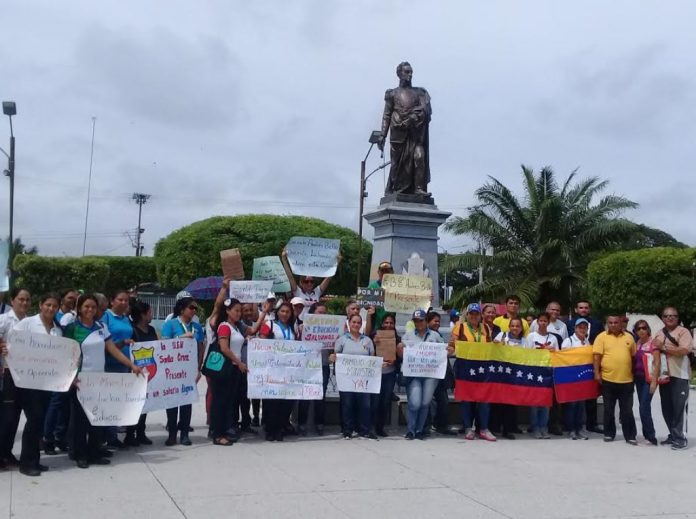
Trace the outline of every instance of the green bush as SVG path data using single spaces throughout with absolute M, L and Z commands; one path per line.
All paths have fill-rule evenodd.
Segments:
M 340 239 L 343 260 L 328 290 L 334 294 L 350 294 L 355 292 L 356 280 L 358 237 L 356 233 L 346 228 L 331 224 L 319 219 L 298 216 L 256 215 L 219 216 L 196 222 L 173 232 L 156 244 L 154 256 L 157 267 L 157 274 L 160 285 L 165 288 L 180 289 L 196 278 L 221 274 L 219 251 L 238 247 L 242 256 L 246 277 L 251 278 L 253 258 L 279 254 L 292 236 L 305 236 Z M 371 245 L 363 239 L 361 282 L 368 283 Z
M 590 297 L 597 312 L 604 314 L 631 312 L 657 314 L 666 306 L 677 307 L 687 325 L 696 317 L 696 249 L 666 248 L 651 248 L 633 251 L 613 253 L 591 262 L 588 267 L 587 280 Z

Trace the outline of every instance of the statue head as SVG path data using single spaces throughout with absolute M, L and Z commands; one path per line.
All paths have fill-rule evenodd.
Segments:
M 410 86 L 412 81 L 413 71 L 412 67 L 409 62 L 404 61 L 399 64 L 396 69 L 396 73 L 400 80 L 400 84 L 404 86 Z

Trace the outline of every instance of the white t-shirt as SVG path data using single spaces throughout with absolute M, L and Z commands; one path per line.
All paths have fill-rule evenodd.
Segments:
M 568 332 L 567 327 L 565 323 L 559 319 L 555 320 L 557 321 L 550 322 L 547 328 L 549 331 L 558 335 L 564 340 L 568 338 Z M 534 320 L 530 326 L 530 332 L 538 332 L 538 327 L 537 320 Z
M 45 334 L 55 336 L 62 336 L 62 329 L 54 322 L 52 323 L 52 327 L 48 333 L 43 323 L 39 314 L 26 318 L 18 322 L 13 329 L 17 331 L 28 331 L 34 333 Z
M 9 312 L 0 315 L 0 339 L 7 341 L 9 333 L 16 325 L 20 320 L 16 315 L 11 306 Z M 5 366 L 6 368 L 6 361 L 4 357 L 0 355 L 0 374 Z
M 537 332 L 532 332 L 530 331 L 526 338 L 530 348 L 538 349 L 545 345 L 549 346 L 551 347 L 546 349 L 560 350 L 559 346 L 558 341 L 556 337 L 553 333 L 549 332 L 547 335 L 543 335 Z
M 590 344 L 588 338 L 586 338 L 582 341 L 578 338 L 576 334 L 574 334 L 570 337 L 563 340 L 561 347 L 562 350 L 586 346 Z
M 519 339 L 515 339 L 509 336 L 509 332 L 501 332 L 494 338 L 494 342 L 512 346 L 517 346 L 525 348 L 529 348 L 529 345 L 527 341 L 527 338 L 523 337 Z
M 311 292 L 307 293 L 305 292 L 298 286 L 295 291 L 293 296 L 302 298 L 305 302 L 305 306 L 300 316 L 303 321 L 307 315 L 312 304 L 319 302 L 321 297 L 322 293 L 320 286 L 316 286 Z

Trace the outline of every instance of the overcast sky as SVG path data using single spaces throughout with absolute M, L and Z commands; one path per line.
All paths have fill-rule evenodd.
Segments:
M 425 86 L 432 96 L 431 151 L 432 191 L 438 206 L 461 216 L 473 201 L 473 191 L 491 174 L 519 191 L 521 162 L 537 169 L 550 164 L 562 178 L 578 166 L 582 175 L 609 178 L 611 190 L 642 205 L 626 216 L 666 231 L 683 241 L 696 246 L 695 174 L 696 152 L 696 4 L 692 2 L 554 2 L 507 2 L 283 1 L 267 2 L 197 1 L 63 1 L 4 0 L 0 5 L 0 97 L 18 102 L 14 127 L 17 143 L 15 234 L 48 255 L 81 255 L 93 115 L 97 118 L 87 254 L 134 254 L 127 232 L 137 228 L 137 207 L 130 198 L 134 191 L 153 195 L 143 211 L 145 253 L 151 254 L 155 241 L 181 226 L 214 215 L 264 212 L 316 216 L 357 230 L 359 163 L 367 151 L 369 133 L 380 126 L 384 90 L 396 86 L 395 65 L 406 59 L 414 66 L 414 85 Z M 8 181 L 2 177 L 0 192 L 0 230 L 6 236 Z M 382 174 L 370 179 L 368 207 L 377 205 L 384 187 Z M 443 236 L 440 243 L 455 253 L 464 242 L 460 237 Z M 6 119 L 0 125 L 0 147 L 8 149 L 9 130 Z M 382 163 L 376 148 L 368 159 L 368 172 Z

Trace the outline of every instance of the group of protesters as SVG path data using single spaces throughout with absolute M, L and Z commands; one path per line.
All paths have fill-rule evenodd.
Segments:
M 283 298 L 271 293 L 263 305 L 243 303 L 229 297 L 229 280 L 225 278 L 209 318 L 202 325 L 198 318 L 199 303 L 188 293 L 182 291 L 159 334 L 152 326 L 152 308 L 130 291 L 121 290 L 109 295 L 81 293 L 73 289 L 40 297 L 38 315 L 28 316 L 33 296 L 24 287 L 11 290 L 7 312 L 0 316 L 0 360 L 7 355 L 7 342 L 12 329 L 73 338 L 81 349 L 79 371 L 145 374 L 131 359 L 130 344 L 158 339 L 191 338 L 197 343 L 198 381 L 209 348 L 215 347 L 230 365 L 223 376 L 209 378 L 206 399 L 209 438 L 215 445 L 232 446 L 245 434 L 257 434 L 263 425 L 267 441 L 282 441 L 287 434 L 307 435 L 308 418 L 313 405 L 314 433 L 324 435 L 326 394 L 336 354 L 375 355 L 382 331 L 394 332 L 396 359 L 384 359 L 379 394 L 340 391 L 341 432 L 344 439 L 388 437 L 387 425 L 397 385 L 405 386 L 407 401 L 407 440 L 424 440 L 433 433 L 495 442 L 499 436 L 511 440 L 523 432 L 518 425 L 519 406 L 470 401 L 461 401 L 461 427 L 450 427 L 448 409 L 455 374 L 449 361 L 444 379 L 402 376 L 400 366 L 405 344 L 424 342 L 445 343 L 440 331 L 441 315 L 431 309 L 416 309 L 401 336 L 397 332 L 396 316 L 380 307 L 368 307 L 363 313 L 355 300 L 346 305 L 345 333 L 336 340 L 333 349 L 322 349 L 323 398 L 316 400 L 248 399 L 247 341 L 252 337 L 290 341 L 302 339 L 305 315 L 329 313 L 322 298 L 331 280 L 325 277 L 318 285 L 310 275 L 295 281 L 284 253 L 280 257 L 287 271 L 292 291 Z M 589 438 L 589 432 L 602 434 L 606 442 L 615 440 L 615 408 L 618 401 L 624 441 L 637 446 L 637 433 L 633 410 L 633 392 L 637 391 L 643 436 L 647 444 L 658 445 L 649 404 L 658 387 L 669 436 L 661 442 L 677 450 L 686 448 L 686 421 L 693 342 L 690 331 L 680 325 L 678 310 L 666 307 L 662 313 L 663 328 L 653 331 L 643 319 L 627 330 L 625 316 L 609 316 L 603 324 L 592 316 L 589 301 L 577 301 L 574 318 L 562 322 L 560 304 L 552 302 L 530 322 L 520 316 L 520 298 L 512 294 L 506 298 L 504 315 L 497 315 L 496 306 L 473 303 L 451 313 L 447 354 L 454 359 L 456 341 L 487 343 L 554 351 L 592 345 L 595 379 L 601 386 L 604 406 L 603 427 L 597 421 L 597 399 L 529 409 L 529 433 L 540 440 L 563 434 L 574 440 Z M 37 476 L 49 468 L 40 462 L 41 450 L 48 457 L 64 451 L 80 468 L 108 464 L 115 451 L 153 443 L 146 433 L 146 415 L 123 431 L 116 427 L 92 427 L 78 400 L 79 376 L 67 394 L 16 387 L 9 369 L 2 363 L 0 414 L 0 470 L 17 465 L 22 475 Z M 193 444 L 190 437 L 192 408 L 190 404 L 166 410 L 167 446 Z M 26 417 L 19 460 L 12 452 L 22 411 Z M 384 274 L 394 273 L 390 263 L 382 262 L 371 288 L 380 288 Z M 290 418 L 297 403 L 296 423 Z M 653 357 L 651 364 L 644 363 L 643 356 Z M 648 364 L 654 372 L 644 372 Z

